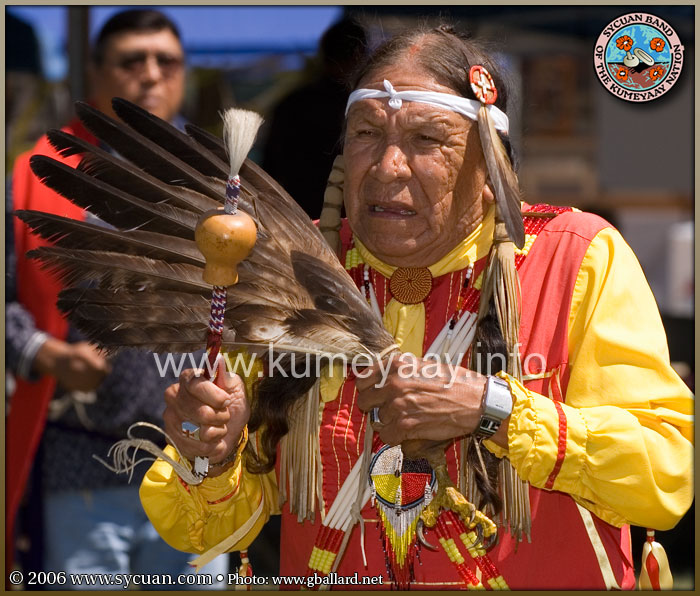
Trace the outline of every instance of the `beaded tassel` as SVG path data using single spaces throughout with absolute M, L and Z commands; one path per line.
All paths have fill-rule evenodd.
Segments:
M 447 519 L 459 534 L 459 538 L 476 564 L 479 568 L 486 583 L 492 590 L 507 590 L 509 587 L 484 548 L 476 532 L 467 528 L 462 521 L 451 511 L 446 511 L 438 520 L 438 526 L 440 523 L 446 532 L 447 528 L 443 518 Z
M 253 577 L 253 571 L 249 561 L 248 554 L 248 550 L 241 550 L 240 553 L 241 565 L 239 566 L 238 573 L 239 577 Z M 252 590 L 250 583 L 245 585 L 237 585 L 235 589 L 238 590 Z

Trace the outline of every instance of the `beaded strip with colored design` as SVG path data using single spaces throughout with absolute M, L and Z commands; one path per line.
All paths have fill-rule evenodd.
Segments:
M 438 518 L 436 527 L 439 536 L 443 536 L 440 542 L 444 548 L 443 539 L 449 542 L 449 531 L 445 520 L 449 521 L 458 534 L 462 543 L 481 572 L 482 578 L 486 580 L 485 589 L 502 590 L 510 589 L 504 579 L 482 545 L 476 531 L 467 528 L 461 519 L 451 511 L 446 511 Z M 458 573 L 462 573 L 457 562 L 450 557 L 457 567 Z M 464 560 L 460 553 L 462 564 L 464 566 Z M 453 554 L 456 548 L 454 544 Z
M 451 512 L 444 512 L 455 528 L 460 530 L 460 539 L 487 581 L 485 587 L 468 567 L 458 550 L 455 560 L 461 559 L 461 563 L 454 563 L 459 575 L 469 589 L 508 589 L 505 580 L 478 542 L 476 532 L 467 529 L 461 520 Z M 321 524 L 310 557 L 306 575 L 326 575 L 330 573 L 346 533 Z M 528 217 L 528 213 L 557 215 L 573 210 L 569 207 L 556 207 L 544 204 L 529 205 L 529 210 L 523 213 L 526 238 L 526 244 L 522 250 L 516 249 L 515 261 L 516 269 L 521 267 L 536 237 L 554 217 L 538 216 Z M 478 308 L 482 275 L 471 284 L 472 274 L 468 272 L 460 289 L 456 309 L 449 321 L 449 330 L 454 328 L 462 313 L 467 312 L 475 312 Z M 345 267 L 357 285 L 362 289 L 366 298 L 370 301 L 370 271 L 360 260 L 358 252 L 351 244 L 345 256 Z M 447 527 L 444 521 L 439 519 L 436 529 L 448 544 L 456 545 L 447 532 Z M 447 554 L 453 562 L 454 550 L 449 546 L 450 550 Z
M 209 376 L 209 371 L 214 371 L 214 366 L 220 350 L 224 328 L 224 320 L 227 298 L 227 288 L 224 286 L 218 286 L 214 285 L 212 291 L 211 306 L 206 348 L 208 356 L 208 360 L 209 364 L 208 369 L 205 373 L 206 377 L 209 381 L 215 375 L 215 371 Z M 237 175 L 228 177 L 226 188 L 226 197 L 223 211 L 227 214 L 236 214 L 238 203 L 238 199 L 240 195 L 240 177 Z
M 332 568 L 344 537 L 344 532 L 321 524 L 308 564 L 306 575 L 310 576 L 317 572 L 320 575 L 328 575 Z

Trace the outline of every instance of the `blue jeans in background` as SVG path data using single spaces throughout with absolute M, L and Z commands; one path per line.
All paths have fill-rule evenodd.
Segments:
M 45 571 L 65 572 L 66 584 L 46 585 L 46 589 L 123 590 L 124 578 L 116 579 L 115 574 L 144 574 L 144 579 L 139 578 L 135 589 L 167 590 L 200 589 L 225 589 L 228 570 L 228 554 L 221 555 L 199 571 L 199 581 L 211 579 L 211 584 L 178 585 L 176 580 L 180 574 L 193 574 L 195 569 L 187 565 L 196 555 L 175 550 L 162 540 L 144 513 L 139 499 L 137 486 L 129 486 L 87 491 L 63 491 L 44 495 L 44 523 Z M 116 581 L 111 585 L 71 583 L 70 574 L 107 574 Z M 163 585 L 163 581 L 155 584 L 154 574 L 170 575 L 175 585 Z M 223 581 L 217 581 L 217 575 L 223 575 Z

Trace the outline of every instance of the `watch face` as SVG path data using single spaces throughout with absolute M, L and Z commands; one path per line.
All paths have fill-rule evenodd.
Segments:
M 493 377 L 489 377 L 487 393 L 484 400 L 485 404 L 484 409 L 483 416 L 495 418 L 500 421 L 508 417 L 512 411 L 512 395 L 508 384 L 503 380 Z

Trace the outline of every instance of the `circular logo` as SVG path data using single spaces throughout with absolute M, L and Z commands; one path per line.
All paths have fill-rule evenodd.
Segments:
M 647 13 L 630 13 L 617 18 L 607 25 L 596 42 L 594 53 L 594 63 L 596 74 L 606 89 L 621 99 L 634 102 L 644 102 L 653 100 L 668 92 L 677 81 L 682 70 L 684 49 L 678 36 L 672 27 L 662 19 Z

